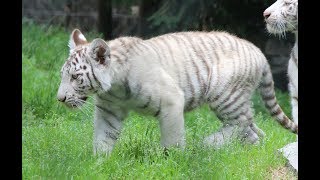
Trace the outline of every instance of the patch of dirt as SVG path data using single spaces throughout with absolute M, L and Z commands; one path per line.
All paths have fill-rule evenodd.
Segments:
M 270 174 L 269 177 L 266 177 L 267 180 L 297 180 L 298 178 L 298 177 L 295 173 L 290 170 L 290 168 L 283 166 L 284 167 L 279 167 L 275 169 L 270 168 L 269 171 Z

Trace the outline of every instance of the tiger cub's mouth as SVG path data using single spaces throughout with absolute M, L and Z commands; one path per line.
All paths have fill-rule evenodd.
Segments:
M 65 105 L 70 108 L 78 108 L 82 106 L 84 104 L 85 104 L 86 101 L 88 97 L 84 96 L 85 97 L 80 97 L 76 99 L 75 98 L 71 99 L 68 100 L 68 98 L 65 102 Z
M 86 101 L 88 97 L 84 96 L 85 97 L 78 98 L 84 101 Z
M 274 34 L 284 34 L 286 32 L 295 31 L 297 30 L 296 26 L 291 25 L 291 26 L 287 24 L 289 23 L 284 23 L 270 22 L 266 21 L 267 26 L 267 30 L 271 33 Z

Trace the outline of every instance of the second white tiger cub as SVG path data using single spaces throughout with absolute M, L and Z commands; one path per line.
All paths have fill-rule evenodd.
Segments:
M 291 32 L 295 34 L 295 43 L 293 48 L 291 52 L 289 61 L 288 68 L 289 88 L 291 97 L 292 115 L 294 122 L 298 125 L 298 0 L 278 0 L 265 10 L 263 14 L 265 18 L 267 29 L 270 33 L 281 35 L 283 35 L 287 32 Z
M 257 127 L 253 120 L 253 113 L 252 104 L 250 99 L 255 89 L 259 86 L 265 105 L 275 119 L 284 127 L 297 134 L 298 128 L 283 112 L 278 104 L 275 96 L 273 79 L 267 60 L 261 51 L 250 42 L 224 32 L 187 32 L 167 34 L 146 40 L 132 37 L 123 37 L 107 42 L 98 38 L 89 43 L 80 31 L 76 29 L 72 33 L 70 39 L 70 55 L 60 71 L 62 76 L 57 98 L 70 107 L 78 107 L 82 105 L 88 96 L 94 94 L 95 100 L 94 135 L 94 152 L 110 153 L 121 132 L 123 120 L 127 117 L 129 111 L 133 110 L 145 114 L 149 114 L 158 117 L 161 131 L 161 144 L 165 147 L 176 146 L 185 147 L 184 112 L 189 111 L 207 102 L 223 123 L 223 127 L 217 132 L 205 139 L 206 143 L 216 146 L 220 146 L 228 142 L 233 138 L 239 138 L 248 143 L 257 143 L 260 137 L 264 135 L 263 131 Z

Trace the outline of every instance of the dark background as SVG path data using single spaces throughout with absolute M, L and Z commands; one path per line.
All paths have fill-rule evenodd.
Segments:
M 284 40 L 269 34 L 266 30 L 262 12 L 276 0 L 171 0 L 22 0 L 22 17 L 24 22 L 31 21 L 47 26 L 60 26 L 64 28 L 66 33 L 70 33 L 74 28 L 79 28 L 82 32 L 93 31 L 101 33 L 105 39 L 112 39 L 121 36 L 138 36 L 143 38 L 147 38 L 171 32 L 184 31 L 203 31 L 220 30 L 229 32 L 252 42 L 260 48 L 268 59 L 271 66 L 276 87 L 281 90 L 287 91 L 287 66 L 290 52 L 294 42 L 294 36 L 289 32 Z

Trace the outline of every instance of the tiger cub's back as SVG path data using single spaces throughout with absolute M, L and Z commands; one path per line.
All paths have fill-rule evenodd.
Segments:
M 245 83 L 252 86 L 252 90 L 258 84 L 261 77 L 263 67 L 266 63 L 266 59 L 260 50 L 254 45 L 247 41 L 225 32 L 183 32 L 181 33 L 173 33 L 160 36 L 146 40 L 140 42 L 134 50 L 138 53 L 146 53 L 145 58 L 143 58 L 143 63 L 147 63 L 149 67 L 153 65 L 162 67 L 175 81 L 184 93 L 186 102 L 186 109 L 191 109 L 202 103 L 215 97 L 227 91 L 232 90 L 232 87 Z

